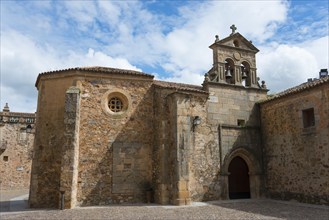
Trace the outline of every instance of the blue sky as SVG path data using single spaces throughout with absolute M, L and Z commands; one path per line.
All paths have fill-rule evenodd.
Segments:
M 316 78 L 321 68 L 328 68 L 328 9 L 328 0 L 308 1 L 181 1 L 168 0 L 164 1 L 16 1 L 1 0 L 1 109 L 7 101 L 12 111 L 23 111 L 32 112 L 36 111 L 37 91 L 34 84 L 38 74 L 45 71 L 82 66 L 105 66 L 137 70 L 156 75 L 157 79 L 201 85 L 205 73 L 212 67 L 212 51 L 207 47 L 215 41 L 215 34 L 224 39 L 231 33 L 229 27 L 234 24 L 238 27 L 237 31 L 250 40 L 260 51 L 257 55 L 257 71 L 260 78 L 265 81 L 271 93 L 278 92 L 306 81 L 309 78 Z

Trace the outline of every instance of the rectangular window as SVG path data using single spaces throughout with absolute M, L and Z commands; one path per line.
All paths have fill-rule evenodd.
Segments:
M 15 123 L 19 122 L 19 118 L 17 117 L 10 117 L 9 120 L 9 122 Z
M 304 128 L 308 128 L 309 127 L 315 126 L 315 125 L 314 108 L 309 108 L 311 109 L 307 109 L 302 111 L 303 123 Z
M 8 160 L 8 156 L 3 156 L 3 161 L 7 162 Z
M 34 123 L 34 119 L 32 118 L 26 118 L 25 121 L 27 123 Z
M 245 126 L 245 120 L 239 119 L 237 121 L 237 125 L 240 126 Z

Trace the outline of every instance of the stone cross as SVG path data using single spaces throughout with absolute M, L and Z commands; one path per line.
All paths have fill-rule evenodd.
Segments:
M 235 34 L 236 29 L 237 29 L 233 23 L 232 27 L 231 25 L 230 28 L 232 31 L 231 35 Z

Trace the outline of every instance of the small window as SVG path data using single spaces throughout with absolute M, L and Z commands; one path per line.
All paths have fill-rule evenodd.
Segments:
M 32 118 L 26 118 L 25 121 L 27 123 L 34 123 L 34 119 Z
M 8 160 L 8 156 L 4 156 L 3 159 L 3 161 L 7 162 Z
M 118 119 L 124 117 L 129 111 L 130 113 L 131 106 L 131 102 L 130 95 L 125 92 L 125 91 L 118 89 L 114 90 L 110 90 L 104 93 L 102 97 L 101 106 L 105 113 L 106 113 L 113 118 L 117 118 Z
M 309 127 L 315 126 L 315 125 L 314 108 L 309 108 L 311 109 L 307 109 L 302 111 L 303 123 L 304 128 L 308 128 Z
M 237 121 L 237 125 L 240 126 L 245 126 L 245 120 L 239 119 Z
M 123 108 L 123 103 L 121 99 L 117 97 L 114 97 L 110 99 L 108 104 L 109 108 L 112 112 L 121 112 Z
M 18 117 L 10 117 L 9 120 L 9 122 L 16 123 L 20 120 L 19 119 Z

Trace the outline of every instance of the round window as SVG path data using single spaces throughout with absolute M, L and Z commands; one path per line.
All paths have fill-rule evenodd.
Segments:
M 109 101 L 108 105 L 109 109 L 113 112 L 120 112 L 122 111 L 124 106 L 122 105 L 124 105 L 121 99 L 117 97 L 112 97 Z
M 129 94 L 124 91 L 120 89 L 114 89 L 108 91 L 103 95 L 101 103 L 102 107 L 103 110 L 112 117 L 119 118 L 124 117 L 129 111 L 130 113 L 131 105 L 131 99 Z

